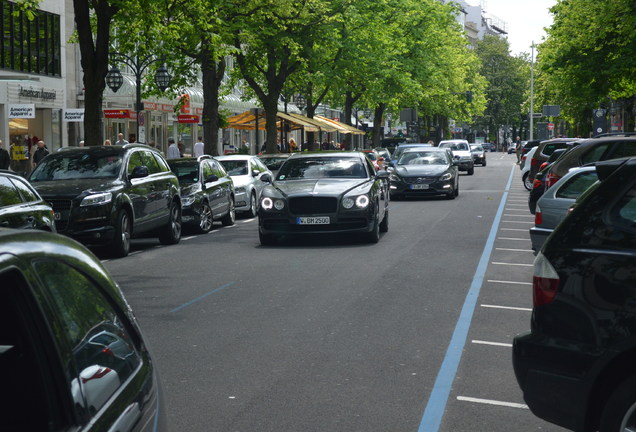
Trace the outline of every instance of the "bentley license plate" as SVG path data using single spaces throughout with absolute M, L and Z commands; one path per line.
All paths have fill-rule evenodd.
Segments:
M 329 224 L 330 222 L 330 217 L 297 217 L 296 222 L 300 225 L 318 225 Z
M 429 185 L 427 184 L 413 184 L 412 186 L 411 184 L 411 189 L 415 190 L 428 189 L 429 187 Z

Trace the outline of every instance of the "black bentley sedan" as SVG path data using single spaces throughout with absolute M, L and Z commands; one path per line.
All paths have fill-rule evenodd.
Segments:
M 281 235 L 300 233 L 338 233 L 345 232 L 362 233 L 370 243 L 378 243 L 381 232 L 388 232 L 389 210 L 386 171 L 376 172 L 372 164 L 364 154 L 359 152 L 337 152 L 335 153 L 297 153 L 292 155 L 281 167 L 272 183 L 263 188 L 259 209 L 259 237 L 262 245 L 273 244 Z
M 200 233 L 207 233 L 212 229 L 214 220 L 221 220 L 223 225 L 228 226 L 235 224 L 235 205 L 233 180 L 220 163 L 207 155 L 196 158 L 187 158 L 171 159 L 167 161 L 172 171 L 179 179 L 182 204 L 182 224 L 191 225 Z
M 443 195 L 452 200 L 459 195 L 459 189 L 458 162 L 453 160 L 446 149 L 428 148 L 425 149 L 413 149 L 405 151 L 391 168 L 390 179 L 390 194 L 393 199 L 410 196 L 417 197 L 436 195 Z

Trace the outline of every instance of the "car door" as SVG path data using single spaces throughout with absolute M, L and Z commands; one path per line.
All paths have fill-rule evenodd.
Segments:
M 149 223 L 153 226 L 162 226 L 168 218 L 169 212 L 169 208 L 170 186 L 168 177 L 164 175 L 164 171 L 151 151 L 141 150 L 141 156 L 145 165 L 148 169 L 148 185 L 149 189 L 148 202 L 148 209 Z
M 219 181 L 223 190 L 224 202 L 224 212 L 229 211 L 230 207 L 230 199 L 234 194 L 234 189 L 233 180 L 218 161 L 214 160 L 210 160 L 209 162 L 213 169 L 213 172 L 219 177 Z
M 0 227 L 23 229 L 32 227 L 34 222 L 34 217 L 29 212 L 29 206 L 22 202 L 22 198 L 18 190 L 8 177 L 0 176 Z
M 257 193 L 257 200 L 260 199 L 261 194 L 265 184 L 261 179 L 263 174 L 268 173 L 271 175 L 271 171 L 257 158 L 255 157 L 250 160 L 250 173 L 254 171 L 258 171 L 259 173 L 254 179 L 254 187 Z
M 202 181 L 204 190 L 209 203 L 215 217 L 224 212 L 227 202 L 224 196 L 224 191 L 222 185 L 218 179 L 214 181 L 205 181 L 213 175 L 217 175 L 209 160 L 202 160 L 200 164 Z
M 134 215 L 135 230 L 145 230 L 148 226 L 152 209 L 152 203 L 153 181 L 149 176 L 131 179 L 130 177 L 137 167 L 145 167 L 145 162 L 140 150 L 135 150 L 130 155 L 127 164 L 127 168 L 126 172 L 130 186 L 128 189 L 128 195 L 132 203 Z

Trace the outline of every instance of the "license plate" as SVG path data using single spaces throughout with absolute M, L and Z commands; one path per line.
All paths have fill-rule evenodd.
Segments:
M 427 184 L 415 184 L 411 185 L 411 187 L 412 190 L 417 190 L 428 189 L 429 187 L 429 185 Z
M 297 217 L 296 222 L 300 225 L 318 225 L 329 224 L 330 222 L 330 217 Z

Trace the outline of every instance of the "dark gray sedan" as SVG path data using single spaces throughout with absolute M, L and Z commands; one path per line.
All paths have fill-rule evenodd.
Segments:
M 447 149 L 433 148 L 407 150 L 402 154 L 396 164 L 392 164 L 390 174 L 390 190 L 391 198 L 396 199 L 404 197 L 418 197 L 442 195 L 449 199 L 454 199 L 459 193 L 458 161 L 452 159 Z

